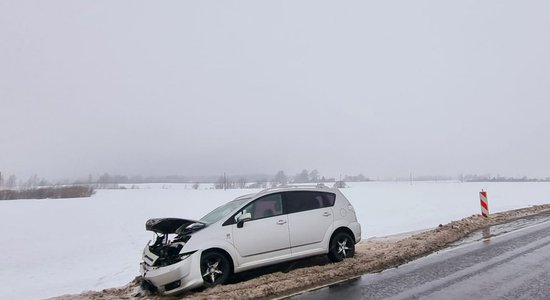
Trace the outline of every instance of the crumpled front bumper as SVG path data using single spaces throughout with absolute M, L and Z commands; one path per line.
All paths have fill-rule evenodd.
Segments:
M 179 262 L 172 265 L 161 267 L 153 267 L 143 261 L 140 265 L 140 272 L 142 275 L 144 280 L 150 283 L 157 288 L 158 292 L 165 295 L 175 294 L 183 291 L 202 286 L 203 285 L 203 281 L 200 270 L 200 265 L 201 251 L 196 251 L 188 257 Z M 148 255 L 150 258 L 152 253 L 146 253 L 148 250 L 148 246 L 144 252 L 144 257 Z

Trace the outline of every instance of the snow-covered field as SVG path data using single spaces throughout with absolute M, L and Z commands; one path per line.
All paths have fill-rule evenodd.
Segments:
M 138 265 L 143 247 L 151 235 L 144 230 L 144 222 L 151 217 L 174 217 L 199 218 L 214 208 L 240 195 L 259 190 L 219 190 L 205 189 L 193 190 L 190 185 L 172 184 L 141 185 L 139 189 L 115 190 L 99 190 L 92 198 L 0 201 L 0 255 L 2 262 L 0 269 L 0 286 L 4 299 L 40 299 L 64 294 L 124 285 L 138 275 Z M 386 235 L 429 228 L 480 212 L 478 193 L 482 188 L 488 191 L 491 212 L 495 212 L 541 204 L 550 203 L 550 183 L 467 183 L 445 182 L 416 182 L 412 184 L 405 182 L 372 182 L 368 183 L 352 183 L 343 192 L 354 205 L 363 228 L 363 238 Z

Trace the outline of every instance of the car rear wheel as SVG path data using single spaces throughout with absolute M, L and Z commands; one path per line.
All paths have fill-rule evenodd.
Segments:
M 333 262 L 339 262 L 347 258 L 353 257 L 355 252 L 355 244 L 353 239 L 348 233 L 344 232 L 339 232 L 333 236 L 330 242 L 329 251 L 328 255 L 330 260 Z
M 211 251 L 203 254 L 201 258 L 201 273 L 204 283 L 204 287 L 212 287 L 219 284 L 223 284 L 229 277 L 231 271 L 230 268 L 230 263 L 225 255 L 219 252 L 215 251 Z

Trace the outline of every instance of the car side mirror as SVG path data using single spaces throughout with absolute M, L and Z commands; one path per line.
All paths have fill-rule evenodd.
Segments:
M 237 218 L 237 228 L 242 228 L 244 224 L 244 222 L 248 221 L 252 219 L 251 213 L 245 213 L 241 215 Z

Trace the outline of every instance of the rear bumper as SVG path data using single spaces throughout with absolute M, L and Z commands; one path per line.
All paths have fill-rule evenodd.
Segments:
M 151 267 L 143 262 L 140 265 L 140 272 L 145 280 L 157 288 L 158 292 L 165 295 L 170 295 L 194 288 L 202 286 L 203 282 L 200 270 L 200 263 L 201 251 L 197 251 L 185 259 L 175 264 L 162 267 Z
M 349 223 L 349 227 L 354 234 L 355 242 L 355 243 L 359 243 L 361 240 L 361 226 L 358 222 L 354 222 L 350 224 Z

